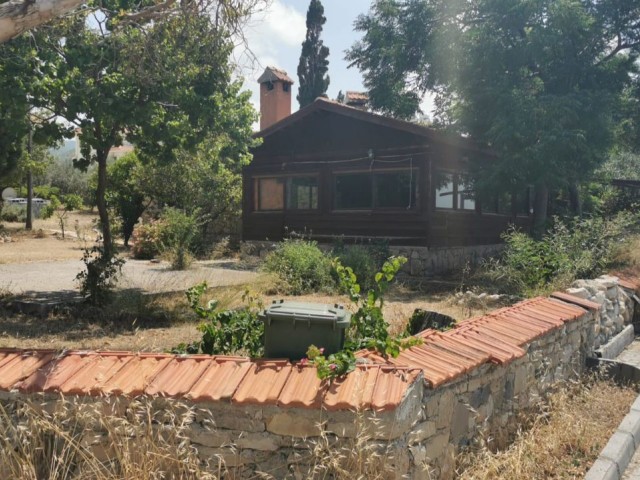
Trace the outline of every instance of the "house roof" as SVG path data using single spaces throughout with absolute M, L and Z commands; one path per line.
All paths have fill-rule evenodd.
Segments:
M 268 66 L 263 73 L 258 79 L 258 83 L 262 84 L 263 83 L 268 82 L 281 81 L 286 83 L 293 84 L 294 82 L 288 75 L 286 71 L 276 68 L 277 67 Z
M 472 140 L 459 135 L 451 134 L 411 122 L 380 115 L 324 98 L 318 97 L 315 101 L 268 127 L 256 133 L 254 137 L 264 139 L 289 127 L 318 112 L 328 112 L 392 129 L 411 134 L 429 141 L 451 144 L 479 151 L 494 156 L 494 152 L 480 147 Z
M 360 104 L 368 102 L 369 98 L 368 94 L 365 92 L 347 91 L 345 95 L 345 101 L 344 103 L 348 104 L 352 103 L 356 103 Z

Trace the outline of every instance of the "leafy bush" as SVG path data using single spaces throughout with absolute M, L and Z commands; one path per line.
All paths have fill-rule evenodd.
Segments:
M 318 247 L 316 242 L 302 239 L 287 239 L 280 243 L 275 250 L 268 255 L 262 267 L 266 272 L 273 273 L 284 283 L 283 289 L 287 294 L 298 295 L 312 292 L 332 290 L 335 285 L 331 272 L 331 261 Z
M 180 353 L 231 354 L 243 353 L 253 357 L 258 357 L 262 355 L 264 342 L 264 323 L 257 317 L 261 306 L 247 291 L 242 299 L 247 302 L 247 306 L 233 310 L 218 310 L 218 302 L 214 300 L 210 301 L 205 307 L 201 306 L 201 298 L 207 288 L 207 284 L 204 282 L 189 289 L 186 293 L 191 309 L 201 318 L 205 321 L 198 328 L 202 335 L 201 340 L 190 344 L 181 344 L 172 351 Z
M 26 219 L 26 208 L 22 206 L 16 205 L 5 205 L 2 209 L 0 219 L 7 222 L 24 222 Z
M 374 350 L 384 357 L 397 357 L 402 349 L 421 343 L 421 339 L 396 337 L 389 335 L 389 325 L 384 318 L 383 311 L 385 292 L 407 259 L 403 257 L 391 257 L 383 265 L 381 271 L 374 276 L 375 286 L 362 294 L 356 276 L 351 268 L 343 266 L 337 258 L 333 264 L 340 280 L 341 287 L 348 292 L 350 299 L 358 308 L 351 318 L 351 325 L 348 331 L 343 350 L 325 357 L 322 350 L 313 345 L 308 348 L 307 355 L 308 361 L 316 365 L 319 378 L 333 378 L 348 373 L 355 368 L 355 352 L 364 348 Z
M 62 238 L 65 238 L 65 226 L 68 213 L 74 210 L 78 210 L 82 208 L 82 199 L 79 195 L 73 194 L 68 194 L 59 199 L 57 196 L 53 195 L 49 203 L 41 210 L 41 217 L 45 219 L 49 218 L 55 214 L 61 229 L 62 234 Z
M 350 267 L 358 279 L 362 289 L 367 290 L 375 287 L 375 276 L 390 255 L 388 244 L 384 243 L 378 243 L 347 245 L 338 242 L 333 251 L 333 255 L 338 258 L 343 266 Z
M 193 259 L 192 254 L 192 250 L 199 234 L 199 225 L 196 212 L 189 214 L 174 208 L 167 208 L 163 213 L 161 217 L 161 242 L 163 252 L 168 254 L 172 268 L 176 270 L 183 270 L 189 267 Z
M 616 248 L 626 234 L 638 228 L 638 216 L 623 211 L 611 219 L 595 218 L 576 219 L 567 223 L 555 218 L 553 228 L 538 242 L 526 234 L 512 229 L 502 235 L 507 245 L 501 259 L 489 263 L 487 270 L 490 277 L 503 284 L 503 288 L 528 296 L 534 295 L 550 288 L 555 288 L 569 283 L 577 278 L 590 278 L 600 274 L 611 265 L 616 253 Z
M 137 259 L 148 260 L 153 258 L 159 255 L 162 249 L 162 242 L 161 238 L 162 230 L 162 223 L 157 221 L 151 223 L 138 226 L 134 231 L 133 237 L 134 243 L 131 250 L 133 257 Z
M 84 249 L 83 260 L 87 269 L 81 272 L 75 277 L 80 283 L 81 293 L 90 304 L 100 306 L 107 304 L 112 298 L 113 291 L 125 260 L 114 255 L 106 255 L 104 249 L 99 246 L 94 246 L 92 249 Z

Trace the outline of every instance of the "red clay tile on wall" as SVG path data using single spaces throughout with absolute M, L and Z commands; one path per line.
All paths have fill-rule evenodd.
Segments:
M 251 367 L 251 363 L 245 359 L 238 360 L 234 359 L 228 360 L 215 358 L 197 382 L 192 386 L 191 391 L 185 396 L 197 402 L 228 400 L 232 398 L 239 385 Z
M 121 353 L 98 353 L 95 362 L 86 364 L 81 368 L 67 381 L 61 385 L 60 391 L 65 394 L 72 394 L 99 395 L 103 393 L 103 385 L 130 361 L 134 358 L 131 354 L 125 355 Z
M 278 398 L 278 405 L 286 407 L 319 407 L 322 402 L 322 398 L 328 382 L 324 382 L 318 378 L 316 367 L 306 366 L 300 366 L 296 365 L 291 368 L 290 373 L 282 390 Z
M 568 303 L 577 305 L 584 308 L 588 310 L 593 310 L 597 311 L 602 307 L 600 304 L 572 295 L 568 293 L 558 291 L 552 293 L 551 297 Z
M 250 363 L 249 369 L 232 398 L 232 403 L 245 404 L 276 404 L 282 390 L 292 369 L 292 365 L 287 361 L 258 361 Z
M 189 357 L 177 357 L 172 360 L 155 376 L 151 382 L 145 389 L 145 393 L 149 395 L 159 395 L 169 397 L 178 397 L 186 395 L 207 369 L 211 365 L 213 361 L 211 357 L 199 357 L 191 356 Z
M 329 410 L 358 410 L 370 408 L 377 379 L 380 372 L 380 367 L 375 366 L 371 367 L 358 367 L 348 375 L 337 379 L 332 382 L 325 395 L 323 401 L 323 406 Z
M 408 385 L 413 383 L 420 373 L 419 369 L 405 370 L 395 370 L 392 368 L 380 367 L 381 370 L 377 377 L 372 398 L 371 405 L 374 410 L 393 410 L 401 403 L 406 393 Z
M 50 351 L 45 351 L 41 352 L 36 351 L 32 352 L 22 352 L 10 354 L 4 359 L 2 367 L 0 369 L 0 389 L 7 390 L 11 389 L 20 381 L 30 376 L 38 369 L 44 366 L 55 358 L 55 354 Z
M 73 376 L 74 373 L 84 366 L 90 365 L 96 360 L 97 356 L 66 355 L 55 359 L 38 369 L 15 387 L 22 392 L 28 393 L 39 392 L 52 392 L 59 391 L 60 387 Z
M 136 355 L 120 369 L 104 384 L 103 389 L 104 393 L 108 393 L 130 396 L 138 396 L 143 394 L 146 388 L 151 381 L 164 367 L 170 363 L 173 357 L 164 355 Z

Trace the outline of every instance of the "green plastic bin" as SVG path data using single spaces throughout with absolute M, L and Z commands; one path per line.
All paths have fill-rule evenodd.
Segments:
M 260 315 L 265 327 L 265 357 L 272 358 L 287 358 L 295 360 L 305 357 L 309 346 L 313 344 L 320 348 L 324 348 L 325 355 L 337 352 L 343 347 L 345 338 L 345 331 L 350 325 L 350 313 L 346 311 L 342 305 L 332 305 L 297 302 L 286 302 L 282 300 L 276 301 Z

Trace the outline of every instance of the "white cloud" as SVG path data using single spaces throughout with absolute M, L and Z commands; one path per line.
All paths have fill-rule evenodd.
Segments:
M 279 66 L 278 58 L 282 56 L 282 51 L 299 47 L 306 36 L 306 20 L 304 15 L 292 6 L 283 4 L 281 0 L 273 0 L 265 10 L 254 15 L 245 28 L 245 34 L 248 46 L 243 45 L 236 49 L 236 55 L 245 76 L 255 75 L 258 71 L 269 65 Z M 247 52 L 247 46 L 251 52 Z

